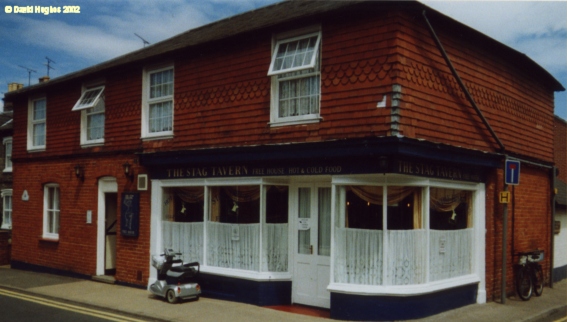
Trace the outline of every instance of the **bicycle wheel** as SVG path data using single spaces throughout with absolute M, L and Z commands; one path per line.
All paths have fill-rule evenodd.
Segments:
M 518 269 L 516 277 L 516 289 L 519 296 L 522 300 L 526 301 L 530 299 L 532 295 L 533 287 L 532 280 L 530 275 L 524 267 Z
M 533 276 L 534 288 L 534 292 L 536 296 L 541 296 L 543 291 L 544 284 L 543 271 L 541 266 L 539 265 L 534 265 L 533 269 L 532 267 Z

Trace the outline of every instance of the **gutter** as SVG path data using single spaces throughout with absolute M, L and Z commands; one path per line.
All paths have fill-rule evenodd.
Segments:
M 445 60 L 453 75 L 459 85 L 465 94 L 470 103 L 476 111 L 478 115 L 481 119 L 486 127 L 489 131 L 500 147 L 500 152 L 505 152 L 505 147 L 484 116 L 482 112 L 477 105 L 472 97 L 470 93 L 458 74 L 439 39 L 436 34 L 426 15 L 425 9 L 423 12 L 423 16 L 428 26 L 434 40 L 437 46 Z

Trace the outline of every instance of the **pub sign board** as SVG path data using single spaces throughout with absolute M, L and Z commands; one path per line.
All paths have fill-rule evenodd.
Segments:
M 120 230 L 122 236 L 131 237 L 138 237 L 139 233 L 139 193 L 135 192 L 123 192 L 121 200 L 121 221 Z

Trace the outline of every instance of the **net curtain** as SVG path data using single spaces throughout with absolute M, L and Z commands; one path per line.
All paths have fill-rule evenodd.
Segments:
M 387 199 L 389 205 L 396 204 L 400 202 L 413 193 L 413 215 L 414 229 L 419 229 L 422 227 L 421 198 L 421 188 L 411 187 L 401 187 L 389 186 L 387 189 Z M 380 186 L 348 186 L 346 191 L 350 190 L 358 197 L 367 202 L 378 205 L 383 205 L 383 192 L 384 188 Z

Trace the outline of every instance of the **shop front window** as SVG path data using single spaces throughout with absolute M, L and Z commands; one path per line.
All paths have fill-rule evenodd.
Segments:
M 197 261 L 203 264 L 203 251 L 204 229 L 203 223 L 204 205 L 204 187 L 184 187 L 182 188 L 170 188 L 164 189 L 164 197 L 162 227 L 162 231 L 164 247 L 170 249 L 181 252 L 183 257 L 184 262 L 190 262 Z
M 428 187 L 396 186 L 353 186 L 337 186 L 334 249 L 334 282 L 341 283 L 367 285 L 414 285 L 471 274 L 472 270 L 473 233 L 472 224 L 472 191 L 436 188 L 430 188 L 429 200 L 426 199 Z
M 277 272 L 288 272 L 288 238 L 289 234 L 288 227 L 288 208 L 289 190 L 287 186 L 265 186 L 266 194 L 266 221 L 263 227 L 262 271 Z
M 210 219 L 207 223 L 207 264 L 211 266 L 236 269 L 259 271 L 260 265 L 260 246 L 260 186 L 223 186 L 209 188 L 210 194 Z
M 472 230 L 472 192 L 461 190 L 441 188 L 430 188 L 430 195 L 430 280 L 434 281 L 472 273 L 473 228 Z

